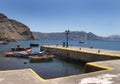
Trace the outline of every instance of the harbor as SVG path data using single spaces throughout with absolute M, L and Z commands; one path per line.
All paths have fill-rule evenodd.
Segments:
M 31 69 L 25 69 L 15 70 L 11 70 L 1 71 L 0 74 L 0 83 L 3 84 L 9 84 L 10 81 L 13 84 L 21 84 L 21 82 L 17 82 L 22 80 L 22 84 L 30 83 L 29 84 L 63 84 L 87 84 L 91 83 L 95 84 L 99 83 L 103 84 L 109 82 L 115 84 L 119 84 L 120 80 L 119 81 L 120 73 L 120 67 L 119 69 L 120 63 L 119 65 L 120 59 L 120 51 L 110 50 L 101 49 L 97 49 L 93 48 L 94 49 L 89 48 L 85 48 L 81 47 L 82 48 L 76 47 L 70 47 L 70 46 L 66 48 L 66 47 L 59 46 L 53 45 L 55 46 L 42 46 L 41 49 L 45 51 L 54 55 L 60 54 L 58 55 L 64 57 L 64 56 L 68 56 L 72 57 L 70 59 L 76 60 L 75 58 L 79 59 L 83 58 L 82 54 L 83 55 L 84 54 L 84 59 L 78 61 L 84 61 L 86 62 L 85 69 L 85 73 L 81 74 L 79 74 L 68 76 L 61 77 L 48 79 L 45 79 L 38 75 L 37 75 L 35 71 Z M 15 80 L 16 77 L 20 77 L 19 79 Z M 96 81 L 89 81 L 91 80 L 95 80 Z M 97 51 L 100 50 L 99 52 Z M 96 80 L 98 80 L 99 78 L 99 81 Z M 82 55 L 80 55 L 81 53 Z M 73 56 L 74 58 L 72 58 Z M 9 83 L 8 81 L 9 79 Z
M 0 6 L 1 10 L 0 15 L 0 84 L 120 84 L 120 41 L 120 23 L 119 25 L 120 19 L 120 0 L 28 0 L 30 1 L 24 0 L 0 0 Z
M 120 0 L 47 0 L 4 0 L 0 0 L 0 7 L 1 10 L 0 15 L 0 84 L 120 84 L 120 24 L 120 18 L 119 20 L 120 14 Z

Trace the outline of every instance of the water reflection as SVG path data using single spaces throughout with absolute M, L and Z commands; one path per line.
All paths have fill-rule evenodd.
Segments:
M 50 59 L 46 60 L 31 60 L 28 62 L 33 63 L 49 63 L 54 61 L 52 59 L 48 60 Z

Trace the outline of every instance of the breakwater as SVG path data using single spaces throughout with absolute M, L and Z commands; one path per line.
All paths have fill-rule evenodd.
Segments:
M 41 50 L 43 50 L 49 53 L 49 54 L 53 54 L 62 58 L 76 60 L 76 61 L 89 62 L 102 61 L 107 60 L 120 59 L 120 52 L 118 51 L 107 50 L 101 49 L 97 49 L 85 48 L 71 47 L 65 48 L 67 47 L 55 46 L 41 46 Z

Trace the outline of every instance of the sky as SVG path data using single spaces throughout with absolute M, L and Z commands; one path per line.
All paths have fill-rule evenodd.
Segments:
M 120 35 L 120 0 L 0 0 L 0 13 L 2 13 L 9 17 L 8 18 L 17 20 L 18 21 L 23 23 L 29 27 L 31 31 L 44 32 L 64 32 L 64 31 L 69 29 L 71 31 L 80 31 L 91 32 L 97 35 L 101 36 Z

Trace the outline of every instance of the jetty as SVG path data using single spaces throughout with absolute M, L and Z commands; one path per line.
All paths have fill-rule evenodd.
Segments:
M 120 51 L 111 50 L 99 49 L 91 48 L 73 47 L 69 47 L 55 46 L 41 46 L 41 50 L 45 51 L 49 53 L 57 56 L 60 57 L 68 59 L 72 59 L 73 61 L 77 61 L 86 62 L 85 68 L 85 72 L 87 73 L 75 75 L 63 77 L 50 79 L 44 79 L 39 76 L 31 69 L 24 69 L 16 70 L 0 71 L 0 84 L 27 84 L 25 83 L 32 84 L 119 84 L 120 82 L 120 62 Z
M 108 60 L 119 59 L 120 57 L 120 51 L 110 50 L 100 49 L 92 48 L 74 47 L 70 46 L 72 47 L 69 47 L 65 48 L 67 47 L 57 46 L 41 46 L 41 50 L 42 50 L 51 54 L 53 54 L 62 58 L 65 58 L 74 60 L 84 62 L 90 62 L 101 61 Z

